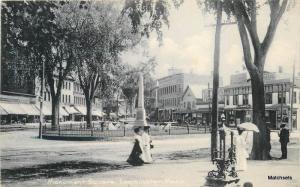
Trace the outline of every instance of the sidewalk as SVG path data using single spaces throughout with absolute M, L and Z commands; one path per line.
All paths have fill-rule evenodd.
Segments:
M 103 172 L 97 172 L 81 175 L 71 175 L 68 177 L 42 178 L 26 181 L 21 181 L 10 183 L 6 183 L 5 186 L 59 186 L 116 187 L 181 187 L 185 186 L 190 187 L 199 187 L 204 185 L 207 172 L 216 168 L 211 163 L 208 156 L 201 157 L 202 152 L 209 147 L 209 138 L 206 134 L 205 137 L 197 136 L 187 137 L 179 136 L 173 139 L 159 140 L 155 140 L 156 146 L 153 155 L 155 163 L 138 167 L 131 167 L 122 169 Z M 288 147 L 288 160 L 248 161 L 248 170 L 243 172 L 239 172 L 241 187 L 244 182 L 252 182 L 254 187 L 266 187 L 270 186 L 281 187 L 296 187 L 300 186 L 300 178 L 299 174 L 300 168 L 299 135 L 298 131 L 291 134 L 291 141 Z M 124 164 L 128 154 L 128 149 L 131 145 L 130 142 L 93 142 L 83 142 L 78 145 L 68 142 L 61 142 L 60 145 L 49 144 L 47 150 L 50 148 L 64 153 L 64 149 L 67 145 L 69 150 L 78 151 L 70 157 L 67 155 L 58 158 L 66 160 L 75 159 L 80 160 L 93 158 L 95 160 L 104 159 Z M 193 150 L 198 150 L 202 147 L 197 158 L 188 158 L 184 157 L 177 159 L 170 157 L 162 157 L 162 155 L 169 155 L 174 153 L 174 151 L 191 154 Z M 277 135 L 272 133 L 272 149 L 271 154 L 275 157 L 280 157 L 280 146 Z M 283 177 L 288 176 L 292 178 L 291 180 L 268 180 L 268 176 L 279 176 Z M 82 153 L 91 149 L 95 144 L 99 148 L 86 154 L 82 155 Z M 56 155 L 49 155 L 48 162 L 57 160 L 49 157 Z M 32 154 L 40 149 L 41 147 L 32 151 Z M 87 147 L 82 150 L 82 146 Z M 41 157 L 34 157 L 38 159 Z

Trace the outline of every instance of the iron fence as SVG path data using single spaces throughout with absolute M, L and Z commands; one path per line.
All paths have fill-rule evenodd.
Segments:
M 87 127 L 86 123 L 78 123 L 60 124 L 55 130 L 48 124 L 45 125 L 42 130 L 43 135 L 53 136 L 86 137 L 104 137 L 102 138 L 118 137 L 133 136 L 134 134 L 132 127 L 124 126 L 120 126 L 113 130 L 112 130 L 102 125 L 101 126 L 101 122 L 93 122 L 91 127 Z M 188 126 L 173 126 L 166 128 L 161 127 L 163 126 L 151 126 L 149 132 L 152 136 L 167 135 L 173 135 L 194 134 L 209 133 L 210 129 L 202 127 L 190 125 Z

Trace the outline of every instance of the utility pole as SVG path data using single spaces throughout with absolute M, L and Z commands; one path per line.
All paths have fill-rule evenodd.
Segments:
M 214 151 L 216 150 L 217 146 L 217 138 L 218 118 L 218 97 L 219 77 L 219 71 L 220 51 L 220 47 L 221 31 L 222 11 L 222 4 L 221 0 L 217 0 L 217 17 L 216 26 L 215 37 L 214 56 L 213 83 L 212 104 L 212 116 L 211 137 L 211 160 L 215 159 L 214 158 Z
M 290 120 L 290 124 L 291 124 L 290 126 L 291 132 L 293 128 L 293 108 L 294 92 L 295 76 L 295 62 L 294 60 L 293 67 L 293 76 L 292 81 L 291 96 L 291 101 L 290 99 L 291 105 Z
M 283 84 L 281 84 L 281 98 L 280 96 L 281 100 L 281 117 L 280 115 L 281 119 L 281 125 L 283 122 Z
M 43 108 L 43 104 L 44 96 L 43 98 L 44 90 L 44 86 L 45 82 L 44 78 L 45 70 L 45 64 L 43 60 L 42 65 L 42 70 L 41 83 L 40 98 L 39 96 L 40 102 L 40 116 L 39 131 L 39 137 L 41 140 L 42 136 L 42 132 L 43 116 L 43 112 L 42 114 Z
M 214 151 L 217 147 L 217 138 L 218 118 L 218 98 L 219 78 L 219 71 L 220 51 L 221 27 L 224 25 L 234 25 L 238 22 L 234 22 L 222 23 L 222 0 L 218 0 L 217 3 L 217 17 L 216 24 L 210 25 L 209 26 L 216 26 L 215 37 L 214 60 L 213 73 L 213 79 L 212 108 L 212 119 L 211 140 L 211 159 L 213 159 L 214 153 Z
M 210 85 L 208 82 L 208 105 L 209 109 L 208 114 L 208 123 L 205 123 L 205 134 L 207 131 L 207 124 L 210 124 L 211 120 L 211 105 L 210 104 L 211 100 L 209 91 L 210 89 Z

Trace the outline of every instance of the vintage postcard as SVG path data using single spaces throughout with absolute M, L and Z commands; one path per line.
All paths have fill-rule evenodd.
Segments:
M 114 0 L 64 1 L 1 1 L 0 124 L 0 150 L 1 186 L 48 187 L 56 186 L 109 187 L 223 187 L 228 186 L 253 187 L 300 187 L 300 135 L 300 1 L 294 0 Z

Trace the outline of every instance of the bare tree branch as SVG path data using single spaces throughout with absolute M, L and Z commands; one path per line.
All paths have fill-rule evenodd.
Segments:
M 262 43 L 262 45 L 263 53 L 266 54 L 270 47 L 272 41 L 276 32 L 277 26 L 287 6 L 288 2 L 288 0 L 283 0 L 281 4 L 281 6 L 279 6 L 279 0 L 269 0 L 269 5 L 271 10 L 270 21 L 267 31 L 266 35 Z
M 245 27 L 245 25 L 243 17 L 241 11 L 240 13 L 240 8 L 238 3 L 237 0 L 234 0 L 234 12 L 235 10 L 238 25 L 239 33 L 240 31 L 240 36 L 242 44 L 244 54 L 244 58 L 246 66 L 249 71 L 249 72 L 255 70 L 256 68 L 253 63 L 251 52 L 250 44 L 247 31 Z

